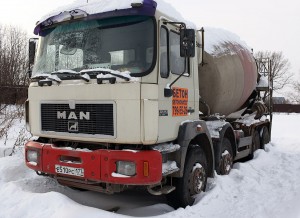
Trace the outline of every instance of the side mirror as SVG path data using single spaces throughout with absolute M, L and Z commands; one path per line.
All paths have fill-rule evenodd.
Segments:
M 195 30 L 193 29 L 186 29 L 184 28 L 180 30 L 180 56 L 183 57 L 194 57 L 195 55 Z
M 34 63 L 36 50 L 37 39 L 38 40 L 37 38 L 36 38 L 33 38 L 29 39 L 29 70 Z

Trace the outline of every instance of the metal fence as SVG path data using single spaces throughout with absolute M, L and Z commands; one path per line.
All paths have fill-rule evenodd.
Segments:
M 274 104 L 273 107 L 273 112 L 277 112 L 294 113 L 300 113 L 300 104 Z
M 20 104 L 24 103 L 27 98 L 27 92 L 28 86 L 1 86 L 0 84 L 0 104 Z

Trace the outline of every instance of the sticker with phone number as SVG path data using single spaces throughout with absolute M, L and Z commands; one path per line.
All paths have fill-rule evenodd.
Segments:
M 172 116 L 187 116 L 188 114 L 188 89 L 186 88 L 182 88 L 174 87 L 173 89 L 172 106 Z

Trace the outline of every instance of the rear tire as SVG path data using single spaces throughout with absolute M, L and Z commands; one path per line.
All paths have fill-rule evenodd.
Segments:
M 259 132 L 256 130 L 254 130 L 252 137 L 251 153 L 249 155 L 247 159 L 251 160 L 251 158 L 252 160 L 254 156 L 254 152 L 258 149 L 260 149 L 260 139 Z
M 265 149 L 265 144 L 269 143 L 270 141 L 270 136 L 268 128 L 265 126 L 261 129 L 260 136 L 260 141 L 261 149 Z
M 255 130 L 253 134 L 253 139 L 252 148 L 252 152 L 253 154 L 256 150 L 260 149 L 261 146 L 260 141 L 261 141 L 260 138 L 258 130 Z
M 180 207 L 184 208 L 189 205 L 192 206 L 195 200 L 194 195 L 199 194 L 203 191 L 205 191 L 207 180 L 207 174 L 208 176 L 207 167 L 207 160 L 204 151 L 199 147 L 190 148 L 186 157 L 184 173 L 182 178 L 173 178 L 173 184 L 177 188 L 172 192 L 166 196 L 168 203 L 176 209 Z
M 219 175 L 228 175 L 232 168 L 233 164 L 233 153 L 231 144 L 228 138 L 223 138 L 221 150 L 219 155 L 219 161 L 217 165 L 216 163 L 216 170 Z

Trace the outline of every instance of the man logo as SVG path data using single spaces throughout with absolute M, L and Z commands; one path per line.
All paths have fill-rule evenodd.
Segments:
M 90 120 L 90 112 L 85 112 L 81 111 L 80 110 L 79 115 L 75 115 L 77 114 L 73 111 L 69 112 L 69 114 L 65 111 L 57 111 L 57 119 L 64 119 L 64 120 L 66 119 L 71 120 L 69 119 L 79 120 L 77 119 L 82 120 Z
M 78 132 L 79 131 L 78 126 L 78 122 L 76 121 L 68 121 L 68 131 L 71 132 Z

